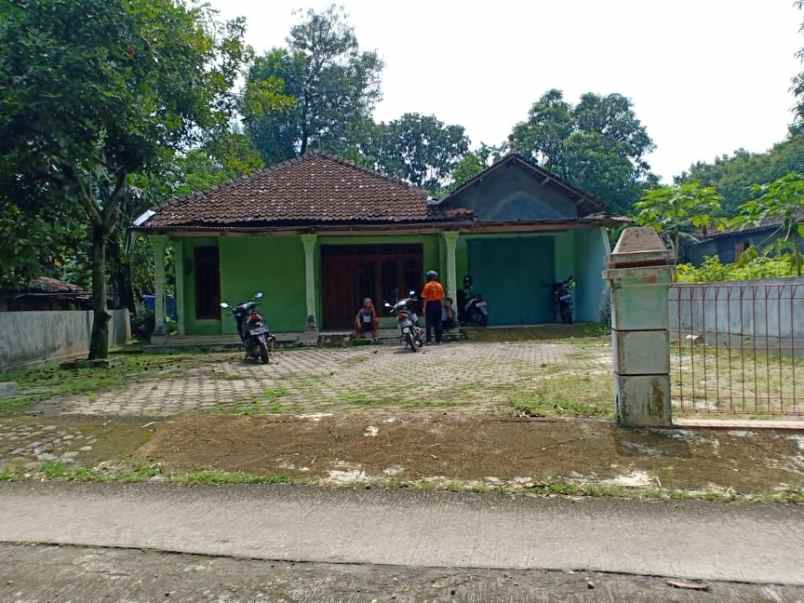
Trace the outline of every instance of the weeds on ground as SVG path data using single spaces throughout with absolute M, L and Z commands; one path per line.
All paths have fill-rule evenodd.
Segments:
M 212 356 L 208 354 L 163 354 L 124 353 L 111 355 L 111 366 L 107 368 L 61 368 L 54 364 L 32 368 L 19 369 L 0 373 L 0 381 L 12 381 L 17 383 L 18 394 L 14 397 L 0 400 L 0 415 L 17 414 L 26 410 L 31 404 L 59 396 L 82 395 L 94 396 L 98 393 L 124 387 L 132 381 L 149 379 L 177 373 L 211 362 L 219 362 L 220 356 Z
M 613 388 L 610 375 L 606 374 L 575 374 L 546 377 L 536 388 L 515 392 L 511 395 L 510 402 L 516 413 L 531 416 L 611 416 L 613 412 Z

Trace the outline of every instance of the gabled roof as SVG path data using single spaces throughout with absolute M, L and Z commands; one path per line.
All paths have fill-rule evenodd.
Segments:
M 591 194 L 571 185 L 556 175 L 542 168 L 526 157 L 517 153 L 510 153 L 493 164 L 480 173 L 465 182 L 451 193 L 439 201 L 439 205 L 449 205 L 450 201 L 465 190 L 478 184 L 506 165 L 515 164 L 534 174 L 544 185 L 553 185 L 561 189 L 577 204 L 580 216 L 596 213 L 605 213 L 607 209 L 605 203 Z
M 309 153 L 204 192 L 169 201 L 161 207 L 138 228 L 145 230 L 175 230 L 182 227 L 279 226 L 362 223 L 368 224 L 425 222 L 447 219 L 428 206 L 427 193 L 408 184 L 379 174 L 342 159 L 317 153 Z

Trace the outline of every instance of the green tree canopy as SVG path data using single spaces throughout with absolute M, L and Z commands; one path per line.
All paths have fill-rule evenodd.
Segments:
M 793 78 L 792 91 L 796 98 L 795 117 L 790 129 L 791 135 L 799 135 L 804 136 L 804 70 Z M 796 0 L 795 5 L 800 9 L 804 10 L 804 0 Z M 797 53 L 798 58 L 804 62 L 804 46 Z M 803 19 L 800 31 L 804 34 L 804 21 Z
M 469 149 L 469 140 L 463 127 L 458 125 L 446 125 L 434 116 L 415 113 L 406 113 L 398 119 L 376 125 L 366 151 L 369 164 L 380 172 L 406 181 L 414 185 L 434 192 L 438 191 Z
M 380 78 L 383 65 L 376 53 L 360 50 L 357 39 L 342 9 L 331 6 L 323 12 L 307 11 L 301 21 L 292 27 L 285 48 L 275 48 L 257 59 L 249 71 L 246 83 L 242 111 L 247 130 L 267 164 L 271 164 L 302 154 L 309 149 L 343 155 L 362 138 L 360 134 L 380 97 Z
M 485 143 L 481 143 L 480 147 L 474 150 L 467 152 L 455 166 L 450 175 L 450 181 L 443 192 L 448 193 L 454 191 L 463 184 L 478 175 L 493 163 L 499 160 L 503 156 L 504 152 L 503 147 L 496 147 Z
M 516 125 L 509 137 L 509 143 L 514 151 L 530 156 L 547 169 L 569 182 L 597 196 L 608 204 L 610 211 L 626 214 L 648 184 L 655 184 L 656 178 L 651 173 L 645 156 L 654 149 L 654 145 L 645 128 L 636 116 L 631 101 L 620 94 L 598 95 L 591 93 L 584 94 L 575 106 L 565 100 L 561 91 L 553 89 L 549 91 L 531 107 L 527 120 Z
M 738 150 L 732 156 L 726 155 L 717 158 L 711 163 L 699 162 L 691 166 L 689 170 L 677 177 L 675 182 L 699 182 L 705 186 L 714 186 L 724 198 L 724 214 L 732 217 L 738 215 L 742 204 L 753 196 L 753 187 L 757 184 L 767 184 L 791 172 L 804 173 L 804 135 L 798 135 L 777 144 L 765 153 L 753 153 L 743 150 Z
M 694 238 L 694 232 L 704 227 L 713 225 L 722 208 L 722 198 L 714 187 L 705 187 L 695 181 L 671 186 L 661 186 L 647 191 L 639 201 L 635 203 L 636 221 L 640 225 L 653 227 L 669 244 L 676 260 L 679 259 L 680 242 L 682 238 Z
M 200 133 L 228 122 L 236 105 L 231 90 L 249 50 L 242 42 L 245 27 L 242 19 L 220 24 L 206 7 L 189 7 L 177 0 L 3 0 L 0 8 L 0 152 L 17 173 L 58 188 L 63 202 L 75 202 L 83 209 L 92 240 L 92 283 L 95 314 L 89 358 L 102 358 L 108 354 L 107 332 L 110 315 L 107 308 L 106 258 L 107 244 L 119 227 L 122 201 L 127 198 L 129 175 L 148 170 L 159 162 L 165 149 L 179 149 L 193 142 Z

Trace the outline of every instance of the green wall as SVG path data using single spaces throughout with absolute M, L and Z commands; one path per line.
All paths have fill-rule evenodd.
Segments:
M 304 251 L 300 236 L 252 236 L 223 237 L 219 238 L 221 271 L 221 299 L 235 305 L 248 299 L 257 291 L 262 291 L 265 295 L 260 306 L 270 329 L 277 332 L 300 331 L 304 329 L 306 316 Z M 230 311 L 224 311 L 223 333 L 236 333 L 236 326 Z
M 182 246 L 184 279 L 183 310 L 186 334 L 235 334 L 235 325 L 230 312 L 224 310 L 221 320 L 195 320 L 195 268 L 192 255 L 196 246 L 217 245 L 219 250 L 221 277 L 221 299 L 232 304 L 246 300 L 257 291 L 263 291 L 265 297 L 261 306 L 271 329 L 277 332 L 303 331 L 306 319 L 304 250 L 300 235 L 250 235 L 175 239 L 173 244 Z M 601 274 L 605 266 L 607 254 L 602 228 L 592 228 L 549 233 L 505 235 L 461 235 L 457 241 L 456 256 L 457 289 L 461 289 L 463 276 L 471 271 L 469 245 L 473 239 L 499 240 L 536 238 L 550 240 L 553 248 L 553 272 L 555 280 L 574 275 L 578 285 L 576 291 L 576 319 L 580 321 L 598 321 L 605 302 L 607 290 Z M 422 244 L 423 249 L 424 271 L 435 269 L 446 278 L 446 252 L 443 237 L 437 233 L 432 235 L 318 236 L 315 250 L 315 273 L 317 312 L 320 322 L 322 311 L 320 245 Z M 393 318 L 382 318 L 382 326 L 394 326 Z M 523 257 L 522 261 L 527 268 L 527 263 L 536 261 L 535 257 Z M 486 253 L 493 253 L 494 245 L 489 242 Z M 479 284 L 475 288 L 482 293 L 489 295 Z
M 603 228 L 591 228 L 575 230 L 575 243 L 574 248 L 576 288 L 576 320 L 597 322 L 601 320 L 608 296 L 608 286 L 603 278 L 602 273 L 606 266 L 609 251 L 607 233 Z
M 182 246 L 183 265 L 181 269 L 183 273 L 183 283 L 184 291 L 182 308 L 178 310 L 184 312 L 185 334 L 195 334 L 212 335 L 221 333 L 221 320 L 198 320 L 195 316 L 195 279 L 194 248 L 201 246 L 213 246 L 218 245 L 218 239 L 211 237 L 203 238 L 178 238 L 172 244 Z

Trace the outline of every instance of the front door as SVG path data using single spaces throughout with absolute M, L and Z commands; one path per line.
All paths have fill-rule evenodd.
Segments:
M 321 249 L 321 266 L 323 290 L 323 306 L 324 328 L 332 330 L 353 329 L 355 316 L 365 297 L 372 298 L 379 314 L 383 313 L 383 303 L 395 301 L 396 296 L 406 296 L 410 290 L 418 291 L 421 287 L 423 276 L 423 254 L 421 245 L 356 245 L 348 246 L 324 245 Z

